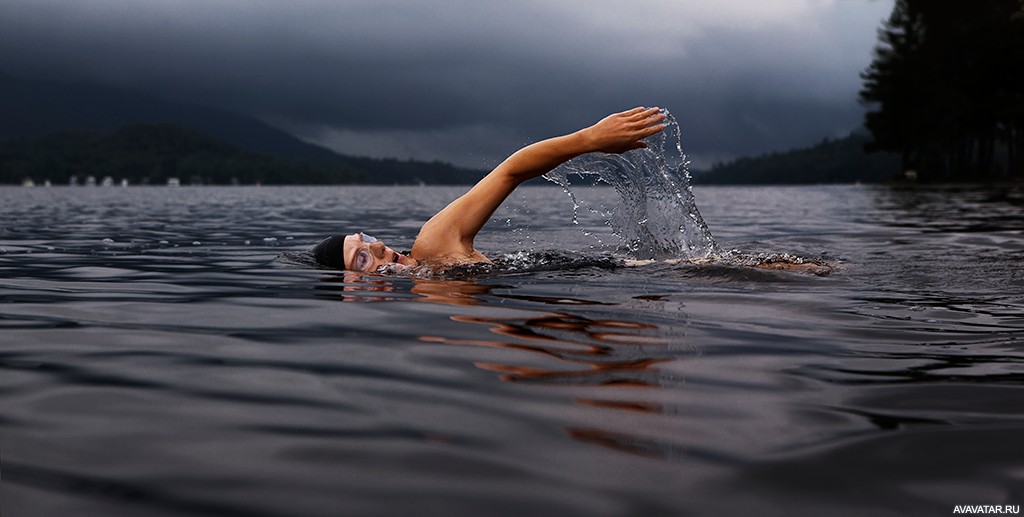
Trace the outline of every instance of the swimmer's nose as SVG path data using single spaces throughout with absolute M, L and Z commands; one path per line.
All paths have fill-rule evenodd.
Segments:
M 368 247 L 375 256 L 382 259 L 385 253 L 386 247 L 382 242 L 377 241 L 368 245 Z

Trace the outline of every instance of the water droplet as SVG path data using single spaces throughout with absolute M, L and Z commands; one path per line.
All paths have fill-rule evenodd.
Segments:
M 201 242 L 199 241 L 193 241 L 192 244 L 194 246 L 200 246 L 201 244 Z
M 263 239 L 264 242 L 276 242 L 277 240 L 277 238 L 272 237 L 268 237 Z
M 105 244 L 110 244 L 114 243 L 114 240 L 110 238 L 105 238 L 101 241 Z

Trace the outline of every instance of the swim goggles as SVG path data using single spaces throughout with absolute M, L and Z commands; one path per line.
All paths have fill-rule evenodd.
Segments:
M 351 269 L 353 270 L 365 272 L 370 272 L 372 265 L 374 262 L 372 254 L 365 248 L 360 248 L 354 255 L 351 264 Z M 361 232 L 357 234 L 365 244 L 370 244 L 378 242 L 376 238 Z

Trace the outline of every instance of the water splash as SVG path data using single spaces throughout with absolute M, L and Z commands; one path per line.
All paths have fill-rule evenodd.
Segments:
M 687 155 L 682 152 L 680 127 L 675 118 L 665 109 L 668 125 L 665 131 L 644 140 L 648 147 L 621 154 L 592 153 L 571 160 L 543 177 L 561 186 L 573 201 L 573 223 L 578 224 L 578 211 L 582 207 L 603 217 L 615 235 L 621 240 L 622 246 L 632 257 L 647 259 L 680 258 L 703 258 L 717 255 L 719 248 L 698 209 L 691 189 Z M 612 186 L 618 195 L 612 206 L 582 202 L 572 183 L 574 177 L 580 182 L 592 187 L 595 181 Z
M 577 271 L 600 269 L 605 270 L 620 268 L 626 265 L 621 258 L 606 253 L 582 254 L 560 250 L 548 250 L 544 251 L 520 251 L 492 257 L 494 262 L 486 263 L 446 264 L 422 264 L 411 268 L 397 264 L 384 264 L 377 269 L 374 274 L 392 277 L 412 277 L 424 279 L 454 279 L 477 278 L 485 276 L 504 276 L 525 273 L 537 273 L 551 271 L 566 273 Z

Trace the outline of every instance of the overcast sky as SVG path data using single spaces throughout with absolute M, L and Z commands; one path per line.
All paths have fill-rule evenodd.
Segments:
M 256 116 L 306 139 L 349 154 L 444 160 L 471 167 L 490 167 L 523 144 L 591 124 L 608 113 L 639 105 L 667 107 L 681 122 L 685 150 L 698 167 L 733 157 L 811 144 L 826 136 L 842 136 L 861 124 L 863 109 L 856 101 L 860 72 L 869 64 L 878 26 L 891 10 L 894 0 L 674 0 L 650 1 L 551 0 L 103 0 L 0 0 L 0 71 L 28 78 L 55 78 L 112 85 Z

